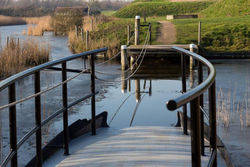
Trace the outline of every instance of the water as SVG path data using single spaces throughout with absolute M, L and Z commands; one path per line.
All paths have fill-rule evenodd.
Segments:
M 110 126 L 120 127 L 137 126 L 150 126 L 154 125 L 163 126 L 173 126 L 176 122 L 176 112 L 171 112 L 166 109 L 166 101 L 180 95 L 181 86 L 180 67 L 177 62 L 170 62 L 166 60 L 147 60 L 132 79 L 126 82 L 116 82 L 108 83 L 97 80 L 96 82 L 97 88 L 100 92 L 97 96 L 96 110 L 97 114 L 103 111 L 108 111 L 108 122 Z M 217 70 L 217 75 L 216 82 L 217 86 L 218 112 L 218 133 L 226 145 L 230 152 L 235 163 L 239 166 L 250 166 L 249 161 L 249 149 L 248 145 L 249 129 L 249 92 L 250 80 L 248 74 L 250 66 L 250 61 L 246 60 L 214 60 L 213 62 Z M 18 130 L 18 140 L 29 131 L 34 124 L 34 100 L 30 100 L 17 106 Z M 32 37 L 44 42 L 49 43 L 51 47 L 51 60 L 53 60 L 67 56 L 71 54 L 67 46 L 67 37 L 55 37 L 52 33 L 48 32 L 42 37 Z M 60 108 L 62 104 L 61 91 L 60 87 L 42 96 L 42 118 L 43 120 Z M 69 103 L 89 93 L 90 91 L 89 75 L 82 75 L 68 84 L 69 92 Z M 0 111 L 1 117 L 0 122 L 1 156 L 1 161 L 9 150 L 8 141 L 8 110 Z M 70 109 L 69 124 L 79 119 L 90 118 L 90 102 L 88 100 Z M 43 141 L 45 145 L 55 135 L 62 130 L 62 117 L 60 116 L 42 129 L 43 133 Z M 29 38 L 21 33 L 28 27 L 25 24 L 20 26 L 12 26 L 0 27 L 2 45 L 8 36 L 18 37 L 22 40 Z M 17 82 L 17 99 L 21 99 L 25 96 L 30 95 L 34 92 L 33 86 L 34 82 L 32 75 L 24 80 Z M 52 86 L 61 81 L 61 73 L 52 71 L 43 71 L 41 74 L 41 88 L 45 89 Z M 35 153 L 34 136 L 19 150 L 19 161 L 22 167 Z M 120 67 L 119 62 L 114 61 L 96 68 L 96 70 L 108 73 L 116 72 L 120 73 Z M 78 69 L 82 68 L 84 64 L 82 58 L 69 63 L 69 67 Z M 107 80 L 120 80 L 121 75 L 109 75 L 97 74 L 97 77 Z M 0 105 L 7 104 L 7 90 L 0 93 Z M 136 93 L 136 88 L 140 87 L 140 93 Z M 68 73 L 69 77 L 76 74 Z M 97 63 L 103 61 L 97 59 Z M 229 100 L 232 103 L 228 104 Z

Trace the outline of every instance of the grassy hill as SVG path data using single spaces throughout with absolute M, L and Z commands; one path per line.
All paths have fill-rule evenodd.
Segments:
M 250 15 L 250 0 L 219 0 L 210 6 L 206 9 L 201 12 L 201 16 L 208 17 L 216 17 L 239 16 L 243 16 Z
M 205 9 L 212 4 L 214 3 L 212 2 L 206 2 L 208 1 L 200 2 L 171 2 L 159 0 L 157 2 L 156 0 L 150 1 L 144 0 L 147 2 L 140 2 L 136 1 L 122 8 L 115 13 L 114 16 L 122 18 L 131 18 L 137 15 L 146 16 L 165 16 L 169 14 L 182 14 L 193 13 L 197 13 Z

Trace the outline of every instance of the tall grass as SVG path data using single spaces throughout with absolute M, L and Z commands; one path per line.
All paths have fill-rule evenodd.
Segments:
M 44 44 L 44 43 L 41 44 L 36 41 L 32 39 L 25 40 L 25 41 L 21 43 L 18 39 L 12 38 L 10 38 L 9 43 L 4 46 L 2 50 L 0 52 L 0 79 L 3 79 L 21 71 L 32 66 L 37 66 L 35 65 L 41 64 L 48 61 L 49 60 L 50 48 L 48 44 Z
M 26 24 L 26 23 L 25 19 L 19 17 L 15 17 L 5 16 L 0 15 L 0 26 L 15 25 L 17 25 Z
M 26 18 L 27 23 L 29 23 L 29 24 L 28 28 L 26 32 L 24 32 L 24 34 L 38 36 L 42 36 L 45 30 L 46 31 L 53 31 L 53 30 L 51 26 L 51 17 L 49 16 L 43 16 L 45 17 L 35 18 Z M 32 25 L 32 24 L 36 24 L 37 25 Z

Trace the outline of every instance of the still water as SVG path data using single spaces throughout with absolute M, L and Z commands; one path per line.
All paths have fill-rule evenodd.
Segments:
M 172 62 L 162 59 L 160 60 L 147 60 L 143 62 L 141 67 L 134 77 L 126 82 L 105 82 L 98 80 L 96 82 L 97 90 L 101 91 L 97 96 L 97 101 L 96 106 L 97 114 L 108 110 L 108 125 L 120 128 L 139 125 L 142 126 L 174 126 L 176 122 L 176 112 L 171 112 L 166 109 L 166 101 L 176 96 L 180 95 L 181 86 L 180 67 L 177 62 Z M 247 141 L 249 136 L 250 116 L 248 109 L 250 93 L 250 81 L 248 73 L 250 66 L 250 61 L 246 60 L 212 60 L 217 70 L 217 75 L 216 82 L 217 86 L 218 130 L 219 135 L 225 143 L 230 152 L 235 163 L 239 166 L 250 166 L 249 157 L 250 148 L 248 147 L 249 141 Z M 30 100 L 17 106 L 18 140 L 34 126 L 34 100 Z M 53 60 L 71 55 L 67 45 L 67 37 L 55 37 L 52 33 L 48 32 L 42 37 L 31 37 L 43 42 L 49 43 L 51 48 L 51 60 Z M 61 87 L 60 87 L 42 96 L 42 118 L 44 119 L 60 108 L 62 104 L 61 95 Z M 90 91 L 89 75 L 82 75 L 68 84 L 69 103 L 89 93 Z M 0 112 L 0 147 L 1 153 L 0 160 L 4 158 L 9 150 L 8 141 L 8 110 L 4 110 Z M 96 74 L 98 78 L 106 80 L 118 81 L 121 79 L 119 62 L 113 61 L 96 68 L 96 70 L 108 74 Z M 79 119 L 90 118 L 90 102 L 88 100 L 70 109 L 69 124 Z M 25 24 L 20 26 L 12 26 L 0 27 L 2 45 L 4 45 L 7 36 L 12 36 L 24 40 L 29 38 L 21 33 L 28 27 Z M 43 128 L 43 142 L 45 144 L 59 132 L 62 130 L 62 117 L 59 116 L 47 126 Z M 34 84 L 33 76 L 17 82 L 17 99 L 20 99 L 35 92 L 32 85 Z M 20 166 L 23 166 L 35 153 L 35 149 L 34 136 L 19 150 L 19 158 Z M 59 83 L 61 79 L 61 73 L 52 71 L 45 71 L 41 72 L 42 90 Z M 69 65 L 70 68 L 81 69 L 84 65 L 83 59 L 73 61 Z M 7 104 L 7 90 L 0 93 L 0 105 Z M 96 60 L 97 64 L 104 60 Z M 76 74 L 68 73 L 69 77 Z M 193 71 L 195 77 L 197 72 Z M 189 76 L 187 81 L 189 87 Z M 113 75 L 109 74 L 116 73 Z

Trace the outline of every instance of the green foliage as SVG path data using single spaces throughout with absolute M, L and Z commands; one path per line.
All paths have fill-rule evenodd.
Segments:
M 56 34 L 67 34 L 70 30 L 75 28 L 75 26 L 79 26 L 78 27 L 82 25 L 82 18 L 83 14 L 82 11 L 77 10 L 73 10 L 63 9 L 65 10 L 60 10 L 60 12 L 55 12 L 53 16 L 52 17 L 52 21 L 51 25 L 53 30 L 54 30 Z
M 175 3 L 177 2 L 152 1 L 154 2 L 138 2 L 132 3 L 128 5 L 117 11 L 114 15 L 114 16 L 124 18 L 129 18 L 133 17 L 137 15 L 146 16 L 165 16 L 171 14 L 182 14 L 193 13 L 197 13 L 206 8 L 213 3 L 211 2 L 181 2 Z
M 201 15 L 207 17 L 211 17 L 234 16 L 243 16 L 250 15 L 250 1 L 248 0 L 218 0 L 218 1 L 203 11 L 202 10 Z
M 246 51 L 250 50 L 250 24 L 249 19 L 250 21 L 250 16 L 246 16 L 242 17 L 236 17 L 214 18 L 193 19 L 177 20 L 173 21 L 176 26 L 177 32 L 177 39 L 176 43 L 197 43 L 198 21 L 202 21 L 202 39 L 201 43 L 204 48 L 209 50 L 216 51 Z

